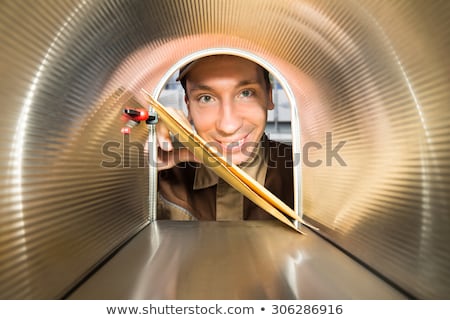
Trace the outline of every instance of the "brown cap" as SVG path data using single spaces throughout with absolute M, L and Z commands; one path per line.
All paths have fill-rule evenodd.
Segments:
M 187 74 L 192 70 L 195 65 L 204 60 L 202 60 L 211 56 L 205 56 L 207 57 L 203 57 L 196 60 L 194 60 L 180 68 L 178 78 L 177 76 L 176 81 L 180 81 L 183 86 L 185 86 L 185 81 L 183 81 Z M 265 68 L 259 65 L 258 66 L 263 70 L 264 76 L 264 77 L 269 85 L 270 87 L 269 73 Z
M 193 67 L 198 61 L 199 60 L 195 60 L 191 62 L 180 68 L 178 78 L 177 76 L 176 81 L 181 81 Z

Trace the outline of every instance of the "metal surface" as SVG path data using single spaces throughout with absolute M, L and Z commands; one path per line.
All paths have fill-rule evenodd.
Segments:
M 215 222 L 190 222 L 156 221 L 141 232 L 91 277 L 67 298 L 72 299 L 248 299 L 405 299 L 405 296 L 318 236 L 311 232 L 306 236 L 302 236 L 277 221 Z
M 149 209 L 148 218 L 150 222 L 156 220 L 157 214 L 157 201 L 158 179 L 158 171 L 157 166 L 149 165 L 148 170 L 149 184 L 148 189 Z M 157 154 L 158 148 L 156 132 L 156 125 L 158 121 L 158 116 L 156 112 L 150 107 L 150 113 L 156 117 L 154 121 L 147 125 L 148 131 L 148 139 L 149 159 L 149 163 L 157 163 Z
M 147 154 L 136 146 L 116 153 L 122 161 L 130 155 L 128 168 L 124 161 L 116 167 L 104 168 L 102 161 L 115 162 L 101 150 L 108 141 L 122 142 L 120 115 L 123 104 L 141 103 L 138 93 L 142 87 L 151 93 L 165 73 L 176 63 L 192 53 L 209 48 L 230 48 L 245 51 L 270 63 L 283 75 L 295 96 L 303 144 L 314 143 L 308 154 L 309 162 L 322 161 L 320 166 L 303 165 L 301 185 L 304 214 L 318 225 L 325 236 L 416 298 L 450 298 L 450 219 L 449 215 L 450 173 L 449 89 L 450 1 L 294 0 L 207 0 L 57 1 L 0 1 L 0 82 L 2 138 L 0 142 L 0 298 L 56 298 L 64 296 L 78 281 L 121 244 L 146 225 L 149 205 L 147 169 L 139 163 Z M 132 132 L 132 141 L 145 144 L 147 129 L 143 125 Z M 346 142 L 339 152 L 346 165 L 339 164 L 330 152 L 341 140 Z

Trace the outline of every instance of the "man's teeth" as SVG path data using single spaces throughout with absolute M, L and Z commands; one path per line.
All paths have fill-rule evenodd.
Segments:
M 221 143 L 227 148 L 232 148 L 238 146 L 242 146 L 243 142 L 244 144 L 244 139 L 242 139 L 238 141 L 234 141 L 229 143 Z

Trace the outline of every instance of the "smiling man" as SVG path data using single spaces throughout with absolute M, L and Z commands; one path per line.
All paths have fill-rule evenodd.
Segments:
M 213 55 L 196 60 L 181 69 L 178 79 L 185 90 L 185 100 L 188 111 L 187 119 L 203 139 L 213 146 L 229 160 L 240 167 L 291 207 L 293 207 L 292 153 L 289 146 L 269 140 L 264 134 L 267 118 L 267 111 L 273 109 L 272 91 L 268 72 L 256 63 L 241 57 L 229 55 Z M 161 121 L 157 126 L 157 133 L 160 150 L 158 219 L 191 220 L 223 220 L 272 219 L 272 217 L 247 199 L 195 159 L 187 149 L 174 149 L 167 129 Z M 172 110 L 180 115 L 181 111 Z

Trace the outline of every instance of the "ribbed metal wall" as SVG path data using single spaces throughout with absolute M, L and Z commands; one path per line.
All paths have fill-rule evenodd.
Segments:
M 0 298 L 59 298 L 114 249 L 133 235 L 147 222 L 148 182 L 143 152 L 136 147 L 121 153 L 123 160 L 129 153 L 131 164 L 110 168 L 101 165 L 102 161 L 112 162 L 114 158 L 104 153 L 105 143 L 122 141 L 120 114 L 123 105 L 142 103 L 138 93 L 141 86 L 151 91 L 169 68 L 186 55 L 211 47 L 237 48 L 259 56 L 275 66 L 285 77 L 296 96 L 302 131 L 302 144 L 321 143 L 323 149 L 310 148 L 309 161 L 323 160 L 319 166 L 303 165 L 302 191 L 305 215 L 321 227 L 321 233 L 411 295 L 418 298 L 450 298 L 450 254 L 446 244 L 450 242 L 449 193 L 449 103 L 450 3 L 446 1 L 263 1 L 218 0 L 190 1 L 10 1 L 0 2 L 0 88 L 2 116 L 0 214 Z M 327 131 L 332 149 L 341 141 L 345 142 L 339 153 L 346 165 L 342 165 L 334 159 L 327 165 Z M 144 144 L 146 129 L 142 127 L 132 132 L 131 140 Z
M 345 39 L 330 33 L 325 36 L 328 43 L 336 42 L 336 63 L 329 63 L 323 74 L 326 96 L 323 107 L 312 106 L 303 115 L 312 117 L 311 123 L 303 127 L 308 139 L 319 140 L 325 145 L 323 132 L 332 132 L 334 147 L 340 141 L 346 141 L 340 153 L 348 166 L 343 167 L 333 160 L 332 166 L 321 166 L 317 168 L 305 168 L 304 175 L 305 210 L 309 217 L 321 223 L 323 234 L 417 298 L 450 298 L 450 253 L 448 247 L 450 239 L 449 190 L 450 105 L 449 60 L 450 49 L 449 32 L 450 2 L 429 2 L 423 1 L 387 2 L 368 1 L 367 5 L 355 10 L 348 8 L 330 13 L 330 17 L 338 26 L 345 26 Z M 323 149 L 310 158 L 326 159 Z
M 11 1 L 1 3 L 1 75 L 2 117 L 1 163 L 4 167 L 1 172 L 0 259 L 0 298 L 7 299 L 37 298 L 44 299 L 61 297 L 104 258 L 147 223 L 148 203 L 148 180 L 144 161 L 144 152 L 134 147 L 124 151 L 118 145 L 122 140 L 120 114 L 124 105 L 137 104 L 114 77 L 115 67 L 128 54 L 124 49 L 114 47 L 110 39 L 115 36 L 110 26 L 100 20 L 107 8 L 93 8 L 81 3 L 45 1 Z M 132 132 L 131 141 L 145 141 L 145 127 Z M 113 163 L 121 155 L 122 162 Z

